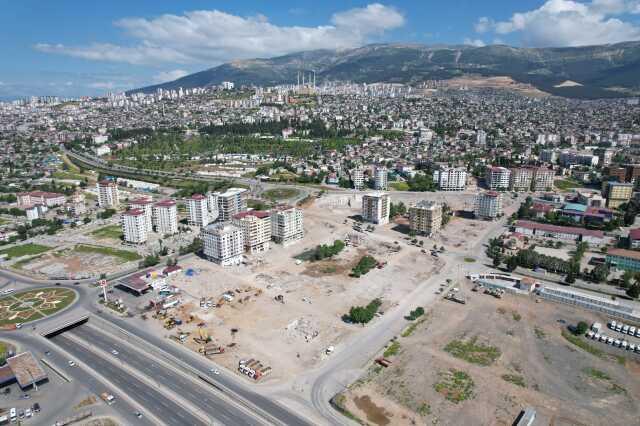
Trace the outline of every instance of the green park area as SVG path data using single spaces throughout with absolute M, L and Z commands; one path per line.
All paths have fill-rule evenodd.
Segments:
M 51 248 L 43 245 L 28 243 L 29 244 L 20 245 L 0 250 L 0 255 L 5 254 L 7 255 L 8 259 L 31 255 L 37 255 L 45 252 L 50 250 Z
M 299 191 L 294 188 L 275 188 L 277 189 L 266 190 L 262 195 L 266 198 L 273 200 L 281 200 L 290 199 L 299 195 Z
M 399 191 L 408 191 L 410 188 L 408 184 L 405 182 L 400 181 L 396 182 L 393 182 L 389 183 L 389 186 L 393 189 Z
M 123 250 L 116 249 L 109 247 L 96 246 L 83 244 L 79 244 L 75 246 L 74 251 L 77 253 L 93 253 L 102 254 L 108 256 L 115 257 L 127 262 L 140 260 L 142 257 L 135 252 Z
M 574 188 L 583 187 L 584 185 L 573 179 L 570 178 L 566 179 L 557 180 L 554 182 L 554 186 L 559 189 L 562 190 L 569 190 Z
M 110 225 L 95 230 L 91 232 L 91 236 L 92 235 L 98 238 L 119 239 L 123 236 L 122 229 L 120 225 Z
M 25 323 L 43 318 L 56 313 L 67 307 L 75 301 L 77 297 L 76 292 L 70 289 L 62 288 L 44 288 L 41 289 L 19 292 L 0 298 L 0 326 L 12 326 L 19 323 Z

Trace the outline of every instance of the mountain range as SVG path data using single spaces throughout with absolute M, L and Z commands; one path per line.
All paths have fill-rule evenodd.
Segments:
M 497 45 L 478 47 L 461 45 L 375 44 L 351 49 L 306 51 L 272 58 L 239 60 L 227 63 L 168 82 L 130 91 L 150 93 L 158 88 L 167 89 L 202 87 L 219 84 L 224 81 L 232 81 L 237 85 L 271 85 L 296 83 L 298 70 L 315 70 L 318 85 L 324 81 L 348 81 L 362 83 L 388 82 L 395 83 L 417 83 L 427 80 L 444 80 L 471 75 L 482 77 L 509 77 L 518 82 L 528 84 L 542 91 L 559 96 L 588 99 L 633 96 L 640 94 L 640 42 L 625 42 L 614 44 L 578 47 L 552 48 L 526 48 Z

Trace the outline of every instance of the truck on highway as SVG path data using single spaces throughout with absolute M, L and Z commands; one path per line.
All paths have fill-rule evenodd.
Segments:
M 113 395 L 106 392 L 104 392 L 100 394 L 100 398 L 104 401 L 109 405 L 112 405 L 114 402 L 115 404 L 115 398 Z

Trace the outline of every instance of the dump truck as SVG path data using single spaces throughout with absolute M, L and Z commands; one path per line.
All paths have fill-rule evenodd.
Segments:
M 462 296 L 452 292 L 449 292 L 445 298 L 445 299 L 458 303 L 462 304 L 466 304 L 466 299 Z

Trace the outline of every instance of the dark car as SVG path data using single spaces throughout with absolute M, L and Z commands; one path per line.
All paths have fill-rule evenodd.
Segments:
M 41 406 L 40 408 L 40 404 L 36 402 L 35 404 L 34 402 L 33 408 L 32 406 L 34 412 L 36 413 L 40 412 Z

